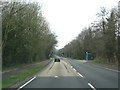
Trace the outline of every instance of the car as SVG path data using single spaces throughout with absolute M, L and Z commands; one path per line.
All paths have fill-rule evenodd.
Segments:
M 59 58 L 55 58 L 54 62 L 60 62 L 60 59 Z

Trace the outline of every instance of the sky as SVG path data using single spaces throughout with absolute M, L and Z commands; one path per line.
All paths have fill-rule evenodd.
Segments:
M 56 48 L 58 49 L 62 48 L 71 41 L 76 38 L 81 31 L 86 27 L 88 27 L 91 23 L 95 21 L 97 17 L 96 14 L 100 11 L 100 7 L 104 7 L 108 10 L 109 10 L 114 7 L 117 6 L 119 0 L 34 0 L 35 2 L 39 2 L 42 6 L 42 11 L 43 15 L 47 20 L 49 24 L 51 31 L 54 32 L 57 36 L 58 43 Z

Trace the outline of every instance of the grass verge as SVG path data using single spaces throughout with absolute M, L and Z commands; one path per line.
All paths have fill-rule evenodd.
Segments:
M 93 60 L 93 63 L 100 64 L 109 64 L 107 62 L 100 60 Z
M 42 61 L 38 61 L 27 63 L 19 64 L 15 64 L 7 67 L 3 67 L 2 69 L 3 73 L 4 71 L 8 71 L 14 69 L 22 67 L 27 66 L 38 63 L 43 61 L 47 61 L 45 60 L 40 60 Z
M 42 69 L 43 69 L 43 66 L 39 66 L 41 67 L 37 67 L 24 72 L 18 74 L 14 76 L 7 78 L 6 79 L 2 81 L 2 88 L 7 88 L 19 81 L 22 80 L 23 80 L 28 77 L 36 73 Z
M 109 63 L 105 61 L 101 60 L 93 60 L 92 62 L 96 64 L 104 65 L 108 65 L 114 67 L 116 67 L 117 69 L 118 65 L 119 64 L 113 63 Z

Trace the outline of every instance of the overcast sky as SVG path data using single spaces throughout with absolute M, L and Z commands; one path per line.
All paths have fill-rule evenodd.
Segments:
M 117 6 L 119 0 L 33 0 L 39 2 L 41 5 L 42 3 L 42 11 L 45 18 L 46 16 L 46 18 L 49 23 L 51 30 L 56 33 L 58 42 L 57 47 L 58 45 L 57 49 L 63 48 L 63 47 L 77 36 L 81 31 L 84 27 L 88 27 L 90 24 L 91 23 L 96 20 L 96 14 L 100 11 L 100 7 L 104 7 L 108 10 L 109 10 L 113 7 Z

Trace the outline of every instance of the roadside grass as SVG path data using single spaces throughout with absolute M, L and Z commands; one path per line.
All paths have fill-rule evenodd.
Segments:
M 96 64 L 107 65 L 109 65 L 113 67 L 118 67 L 118 64 L 114 63 L 108 63 L 107 61 L 99 60 L 93 60 L 92 62 Z
M 0 82 L 0 90 L 2 89 L 2 79 Z
M 13 69 L 25 66 L 31 64 L 29 63 L 27 64 L 16 64 L 6 67 L 2 68 L 3 70 L 4 71 Z
M 107 62 L 100 60 L 93 60 L 93 63 L 100 64 L 109 64 Z
M 20 64 L 16 64 L 6 67 L 2 68 L 3 73 L 4 71 L 8 71 L 14 69 L 22 67 L 27 66 L 41 62 L 41 61 L 37 61 L 35 62 L 26 63 Z M 42 60 L 42 61 L 46 61 L 47 60 Z
M 28 77 L 36 73 L 45 67 L 41 66 L 39 67 L 37 67 L 24 72 L 18 74 L 14 76 L 7 78 L 6 79 L 2 81 L 2 88 L 7 88 L 19 81 L 22 80 L 23 80 Z

